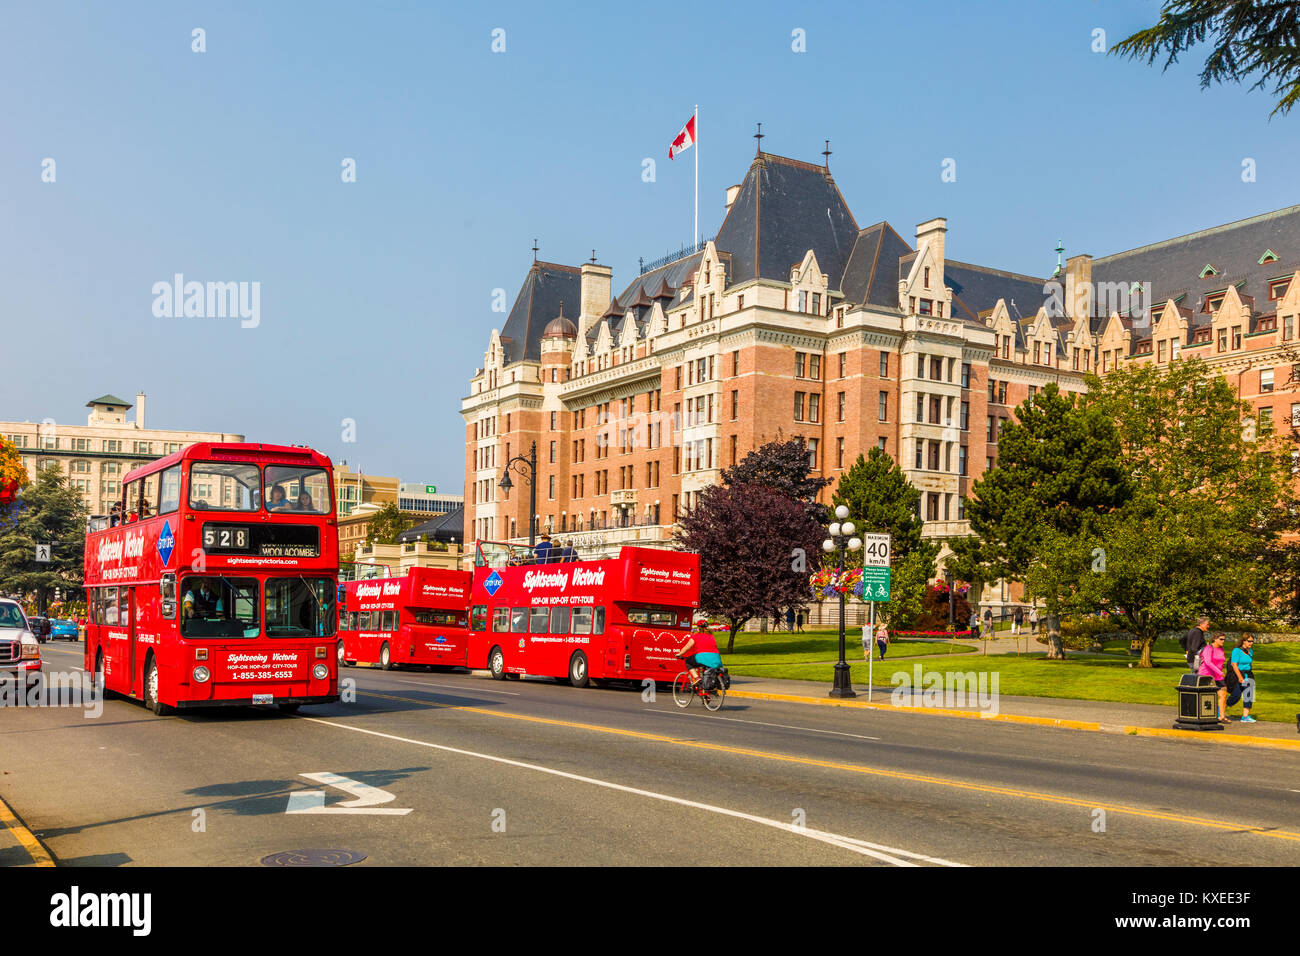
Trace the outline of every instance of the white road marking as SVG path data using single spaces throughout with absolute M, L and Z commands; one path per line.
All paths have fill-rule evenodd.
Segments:
M 397 682 L 419 686 L 425 686 L 444 687 L 461 690 L 465 689 L 463 685 L 449 685 L 441 683 L 397 679 Z M 519 693 L 500 690 L 481 688 L 476 687 L 472 688 L 474 692 L 482 692 L 515 696 L 522 696 Z
M 540 765 L 394 735 L 313 717 L 298 717 L 304 720 L 330 727 L 378 737 L 543 773 L 592 785 L 743 820 L 811 839 L 898 866 L 916 866 L 915 860 L 951 867 L 963 867 L 959 863 L 873 843 L 842 835 L 713 805 L 554 769 Z
M 671 711 L 664 709 L 646 708 L 646 712 L 669 716 L 693 717 L 701 719 L 716 720 L 723 720 L 778 728 L 791 729 L 824 734 L 830 734 L 868 740 L 877 741 L 882 739 L 878 737 L 789 725 L 701 714 L 695 714 L 683 711 Z
M 285 814 L 349 814 L 404 815 L 413 812 L 411 808 L 402 809 L 377 806 L 397 799 L 394 794 L 358 781 L 329 772 L 300 773 L 304 777 L 341 790 L 351 795 L 354 799 L 325 807 L 325 790 L 296 791 L 290 794 Z

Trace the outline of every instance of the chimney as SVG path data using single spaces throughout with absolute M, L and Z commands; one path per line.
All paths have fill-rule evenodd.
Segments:
M 146 426 L 146 395 L 142 392 L 138 392 L 136 404 L 136 427 L 143 430 Z
M 939 274 L 938 288 L 943 288 L 943 277 L 945 273 L 946 251 L 946 218 L 940 217 L 919 224 L 916 228 L 916 247 L 919 252 L 922 245 L 928 243 L 933 251 Z
M 1092 256 L 1085 254 L 1067 258 L 1065 271 L 1064 307 L 1067 316 L 1073 319 L 1090 317 L 1092 310 Z
M 727 187 L 726 192 L 726 202 L 724 212 L 724 216 L 730 209 L 734 203 L 741 189 L 741 185 L 738 184 Z
M 593 263 L 584 263 L 581 268 L 581 307 L 578 320 L 579 340 L 599 320 L 609 306 L 611 298 L 612 269 L 604 265 Z

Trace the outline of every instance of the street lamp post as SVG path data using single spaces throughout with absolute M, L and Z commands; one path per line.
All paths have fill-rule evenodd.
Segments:
M 509 473 L 512 467 L 522 476 L 526 478 L 530 486 L 529 513 L 529 548 L 535 547 L 536 529 L 536 472 L 537 468 L 536 441 L 533 441 L 528 456 L 517 455 L 509 459 L 505 464 L 503 476 L 498 485 L 507 494 L 513 486 Z
M 841 504 L 835 511 L 835 516 L 838 520 L 828 526 L 828 536 L 822 546 L 825 553 L 836 553 L 840 581 L 843 577 L 846 552 L 856 552 L 862 548 L 862 540 L 854 535 L 856 529 L 852 522 L 846 521 L 850 510 Z M 834 667 L 834 680 L 829 696 L 833 698 L 852 698 L 857 696 L 851 686 L 850 669 L 845 659 L 845 621 L 846 593 L 839 587 L 839 627 L 838 642 L 839 658 Z

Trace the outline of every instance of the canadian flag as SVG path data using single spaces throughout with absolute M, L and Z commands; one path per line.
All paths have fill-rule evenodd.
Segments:
M 696 137 L 696 117 L 692 116 L 685 126 L 673 141 L 668 152 L 670 160 L 674 159 L 676 154 L 688 149 L 694 145 Z

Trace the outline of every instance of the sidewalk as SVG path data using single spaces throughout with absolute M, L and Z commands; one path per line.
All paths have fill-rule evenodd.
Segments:
M 1300 753 L 1300 736 L 1294 723 L 1262 722 L 1243 724 L 1235 720 L 1225 723 L 1222 731 L 1201 732 L 1173 730 L 1177 712 L 1173 701 L 1167 706 L 1158 706 L 1056 698 L 997 696 L 996 713 L 982 714 L 976 700 L 961 708 L 946 700 L 943 707 L 921 707 L 920 691 L 916 692 L 917 707 L 899 707 L 890 702 L 894 687 L 876 684 L 868 704 L 866 684 L 853 684 L 857 699 L 835 699 L 827 697 L 830 687 L 827 682 L 770 679 L 735 676 L 727 698 L 775 700 L 827 706 L 841 706 L 911 712 L 919 715 L 1000 721 L 1090 731 L 1166 737 L 1289 750 Z

